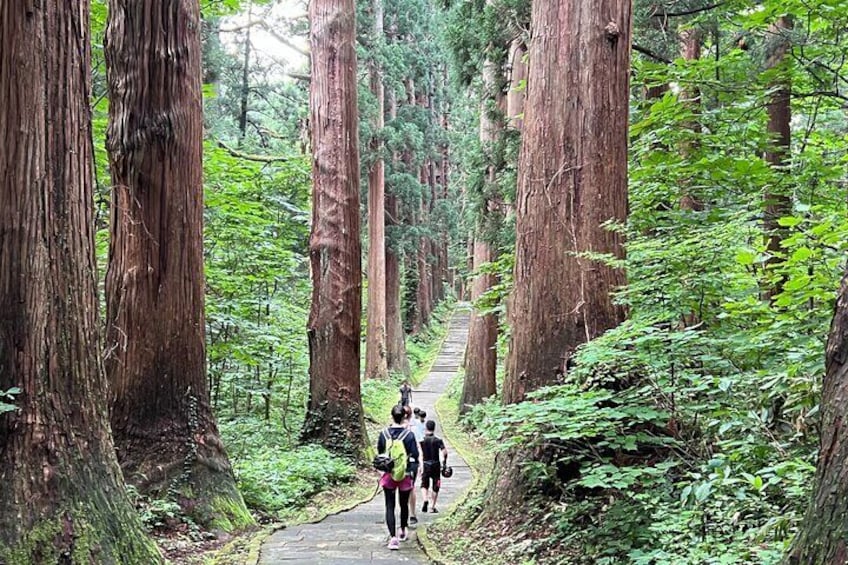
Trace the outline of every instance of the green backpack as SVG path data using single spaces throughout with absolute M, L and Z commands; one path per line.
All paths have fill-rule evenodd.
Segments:
M 387 427 L 382 433 L 386 442 L 386 454 L 391 461 L 391 468 L 390 473 L 392 478 L 395 482 L 399 482 L 405 479 L 408 457 L 404 442 L 405 438 L 409 435 L 410 431 L 407 429 L 403 431 L 397 439 L 393 439 Z

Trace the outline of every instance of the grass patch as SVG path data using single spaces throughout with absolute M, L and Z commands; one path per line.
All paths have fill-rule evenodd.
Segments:
M 467 535 L 469 526 L 480 513 L 485 499 L 485 490 L 494 462 L 494 450 L 484 437 L 474 432 L 459 419 L 459 402 L 464 374 L 461 370 L 452 379 L 446 391 L 435 404 L 443 435 L 469 466 L 472 474 L 472 482 L 462 497 L 455 502 L 449 510 L 441 515 L 438 520 L 424 528 L 419 528 L 418 539 L 427 554 L 434 562 L 445 565 L 484 562 L 496 565 L 506 565 L 511 562 L 502 555 L 488 553 L 481 555 L 475 552 L 476 543 L 473 535 Z

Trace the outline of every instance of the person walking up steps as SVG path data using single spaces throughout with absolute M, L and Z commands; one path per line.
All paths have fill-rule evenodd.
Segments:
M 432 502 L 431 510 L 432 514 L 438 512 L 436 505 L 441 484 L 441 469 L 439 455 L 442 454 L 443 462 L 446 467 L 448 453 L 443 440 L 435 435 L 436 422 L 432 420 L 427 420 L 426 425 L 425 438 L 421 442 L 421 457 L 423 462 L 421 487 L 424 500 L 422 507 L 422 512 L 426 513 L 430 502 Z M 432 499 L 430 495 L 430 484 L 432 480 Z
M 414 412 L 408 403 L 403 409 L 403 423 L 406 427 L 415 437 L 415 442 L 418 446 L 418 453 L 421 454 L 421 440 L 424 439 L 424 424 L 421 425 L 421 432 L 419 436 L 418 424 L 419 422 L 418 416 L 421 412 L 421 408 L 416 408 Z M 418 479 L 418 471 L 420 463 L 420 459 L 409 462 L 409 474 L 412 475 L 412 489 L 409 493 L 409 525 L 414 527 L 418 522 L 418 515 L 415 511 L 415 484 Z
M 377 442 L 377 454 L 387 454 L 395 460 L 393 465 L 402 465 L 402 472 L 397 471 L 400 467 L 384 472 L 380 480 L 380 485 L 383 489 L 385 498 L 386 518 L 386 523 L 390 536 L 388 550 L 399 550 L 399 541 L 406 541 L 408 537 L 408 526 L 410 493 L 414 488 L 410 465 L 419 462 L 419 454 L 418 445 L 413 434 L 404 424 L 405 411 L 401 405 L 395 405 L 391 410 L 392 424 L 381 433 Z M 400 531 L 398 536 L 395 513 L 397 498 L 399 498 L 400 512 Z M 403 448 L 402 454 L 400 448 L 401 444 Z
M 403 407 L 411 405 L 412 399 L 412 394 L 413 390 L 408 381 L 409 380 L 404 380 L 399 390 L 400 392 L 400 405 Z

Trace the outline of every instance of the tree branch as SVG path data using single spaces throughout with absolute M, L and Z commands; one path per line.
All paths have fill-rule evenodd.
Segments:
M 288 47 L 294 50 L 305 57 L 310 57 L 309 51 L 300 47 L 296 45 L 288 39 L 284 37 L 275 30 L 265 23 L 261 23 L 264 30 L 268 33 L 275 39 L 279 42 Z
M 672 61 L 646 48 L 634 43 L 632 45 L 632 49 L 644 55 L 657 61 L 662 62 L 670 65 Z
M 681 17 L 700 13 L 714 9 L 721 6 L 727 2 L 724 0 L 703 7 L 686 10 L 679 12 L 656 12 L 650 16 L 654 18 L 660 18 Z
M 274 156 L 253 154 L 249 154 L 230 147 L 222 141 L 218 140 L 217 145 L 228 152 L 231 156 L 245 160 L 264 163 L 283 162 L 290 160 L 290 157 L 284 156 Z

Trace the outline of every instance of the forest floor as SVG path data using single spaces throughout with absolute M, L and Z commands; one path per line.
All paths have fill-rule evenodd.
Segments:
M 283 564 L 289 565 L 356 564 L 402 562 L 422 565 L 431 562 L 419 544 L 415 529 L 411 529 L 410 541 L 403 543 L 399 552 L 386 549 L 388 538 L 384 520 L 383 496 L 375 496 L 371 500 L 352 509 L 326 518 L 320 522 L 289 527 L 279 530 L 266 539 L 261 548 L 259 561 L 260 565 Z M 462 361 L 467 336 L 469 315 L 467 310 L 460 309 L 454 313 L 447 336 L 438 355 L 427 376 L 414 390 L 412 402 L 436 419 L 436 402 L 445 392 L 450 381 L 457 371 Z M 439 498 L 439 506 L 443 513 L 463 494 L 471 482 L 471 471 L 458 453 L 446 442 L 450 452 L 449 461 L 454 470 L 453 477 L 444 480 Z M 437 518 L 439 514 L 422 514 L 418 500 L 419 529 Z M 376 495 L 377 477 L 376 472 L 373 477 L 374 491 Z M 437 427 L 437 435 L 443 435 Z

